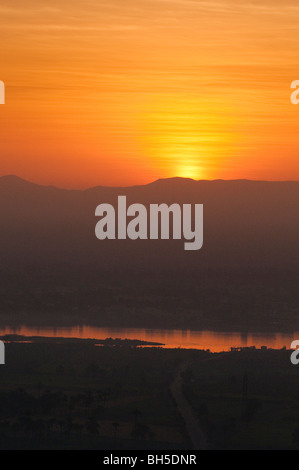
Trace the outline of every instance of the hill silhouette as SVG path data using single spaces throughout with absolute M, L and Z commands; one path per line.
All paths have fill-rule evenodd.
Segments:
M 161 180 L 142 186 L 124 187 L 96 187 L 85 190 L 66 190 L 51 186 L 43 186 L 28 182 L 15 176 L 5 176 L 0 179 L 0 213 L 1 219 L 0 242 L 0 258 L 2 263 L 11 263 L 15 260 L 31 263 L 44 261 L 48 263 L 67 262 L 76 264 L 99 263 L 109 266 L 129 263 L 133 265 L 156 262 L 160 267 L 164 263 L 214 266 L 223 265 L 240 267 L 244 265 L 261 266 L 265 264 L 271 266 L 294 266 L 296 262 L 297 245 L 299 230 L 298 205 L 299 197 L 299 182 L 275 182 L 236 180 L 195 181 L 191 179 L 174 178 Z M 134 241 L 98 241 L 93 233 L 97 219 L 94 214 L 96 206 L 104 201 L 117 206 L 117 195 L 126 195 L 128 204 L 139 202 L 147 206 L 151 203 L 204 203 L 204 241 L 203 248 L 197 252 L 184 253 L 181 241 L 138 240 Z

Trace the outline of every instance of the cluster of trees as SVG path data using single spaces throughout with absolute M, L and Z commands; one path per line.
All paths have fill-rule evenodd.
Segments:
M 37 383 L 35 392 L 31 393 L 23 389 L 0 391 L 0 429 L 2 438 L 8 437 L 19 438 L 25 437 L 34 441 L 44 441 L 50 438 L 57 437 L 64 439 L 69 439 L 75 435 L 89 438 L 92 442 L 96 436 L 101 436 L 101 425 L 105 417 L 105 405 L 111 394 L 111 390 L 107 389 L 92 391 L 88 390 L 78 393 L 68 393 L 57 391 L 43 390 L 43 384 Z M 127 419 L 131 421 L 131 430 L 126 439 L 151 439 L 155 436 L 150 427 L 140 421 L 141 412 L 137 409 L 133 409 Z M 111 421 L 110 439 L 118 440 L 121 422 Z M 106 426 L 104 434 L 107 434 L 107 424 Z

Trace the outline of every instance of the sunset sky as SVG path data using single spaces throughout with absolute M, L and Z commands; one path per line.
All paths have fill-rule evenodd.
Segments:
M 242 178 L 273 180 L 299 180 L 299 107 L 290 103 L 290 83 L 299 77 L 298 59 L 299 43 L 299 0 L 122 0 L 1 0 L 0 10 L 1 64 L 0 79 L 6 84 L 6 104 L 0 106 L 0 175 L 14 174 L 34 182 L 72 188 L 83 188 L 100 184 L 107 185 L 145 184 L 158 178 L 181 176 L 197 179 Z

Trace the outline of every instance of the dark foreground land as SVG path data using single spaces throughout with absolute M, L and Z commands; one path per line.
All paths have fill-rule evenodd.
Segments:
M 91 341 L 66 342 L 62 340 L 58 343 L 36 340 L 31 343 L 15 341 L 6 344 L 6 364 L 0 366 L 0 449 L 67 449 L 109 449 L 188 450 L 193 449 L 195 440 L 204 449 L 296 450 L 299 446 L 299 366 L 291 365 L 289 350 L 245 350 L 234 352 L 213 354 L 206 351 L 175 349 L 165 349 L 158 347 L 138 347 L 133 343 L 120 341 L 96 347 Z M 199 427 L 191 426 L 186 407 L 190 409 Z M 200 436 L 190 436 L 190 428 L 194 435 L 200 428 Z

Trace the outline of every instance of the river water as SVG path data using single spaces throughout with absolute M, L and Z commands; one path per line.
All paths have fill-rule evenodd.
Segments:
M 293 339 L 299 339 L 299 333 L 282 334 L 282 333 L 253 333 L 206 331 L 182 330 L 153 329 L 133 328 L 107 328 L 84 325 L 68 327 L 36 327 L 21 325 L 16 327 L 8 326 L 0 327 L 0 335 L 15 334 L 19 335 L 32 336 L 65 337 L 63 338 L 99 339 L 112 338 L 145 340 L 145 341 L 162 343 L 168 348 L 182 348 L 209 349 L 213 352 L 229 351 L 231 347 L 247 347 L 254 346 L 257 348 L 264 346 L 275 349 L 279 349 L 283 347 L 289 348 Z

